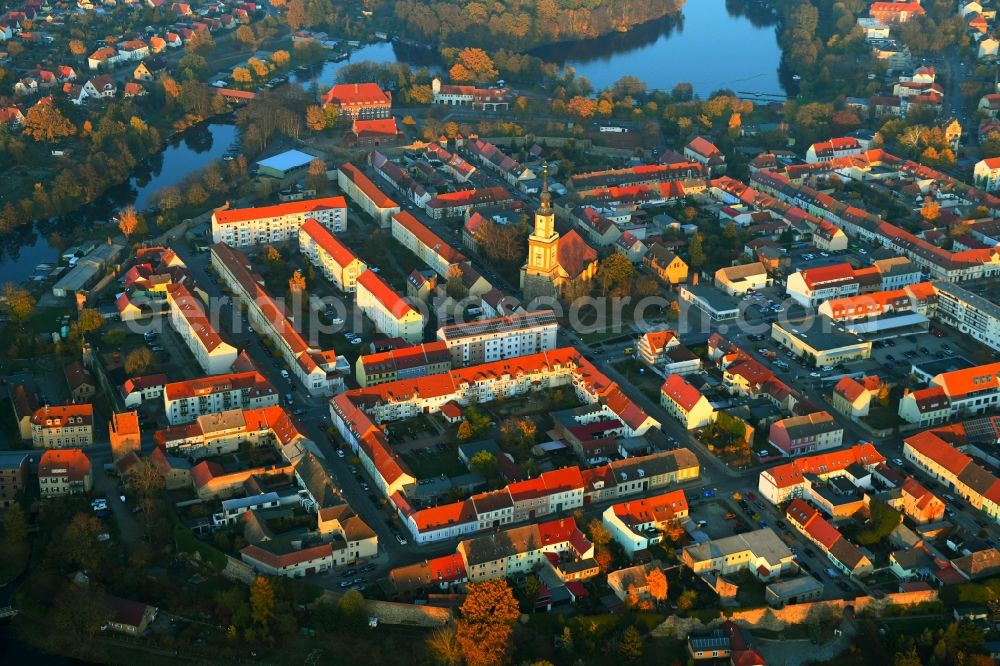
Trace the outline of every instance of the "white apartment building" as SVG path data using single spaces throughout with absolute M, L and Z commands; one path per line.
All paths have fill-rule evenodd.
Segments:
M 358 276 L 367 269 L 366 264 L 359 259 L 344 245 L 331 234 L 329 230 L 314 219 L 310 218 L 303 224 L 298 233 L 299 247 L 302 254 L 306 256 L 313 265 L 321 269 L 325 277 L 332 282 L 341 292 L 352 293 L 356 290 Z
M 242 410 L 279 405 L 279 393 L 259 372 L 247 372 L 203 377 L 187 381 L 169 383 L 164 386 L 163 396 L 165 413 L 170 426 L 191 422 L 201 415 L 238 409 Z
M 223 340 L 220 335 L 212 326 L 201 305 L 183 284 L 172 284 L 167 286 L 167 299 L 170 306 L 170 323 L 187 345 L 206 374 L 221 374 L 229 371 L 237 356 L 237 349 Z
M 219 210 L 212 214 L 211 224 L 213 243 L 224 242 L 232 247 L 242 247 L 266 243 L 292 240 L 297 238 L 299 229 L 307 219 L 312 218 L 334 233 L 344 232 L 347 224 L 347 210 L 345 197 L 328 197 L 283 203 L 265 207 Z
M 350 366 L 346 359 L 332 350 L 322 350 L 312 346 L 304 339 L 287 315 L 284 306 L 272 298 L 261 286 L 259 277 L 251 272 L 246 256 L 224 243 L 215 243 L 211 249 L 213 267 L 226 285 L 244 304 L 250 325 L 257 331 L 269 338 L 286 363 L 312 396 L 327 396 L 344 390 L 344 376 L 350 372 Z
M 379 188 L 357 167 L 350 163 L 344 163 L 338 169 L 338 183 L 341 189 L 351 200 L 379 222 L 380 226 L 384 228 L 389 226 L 393 215 L 400 212 L 400 205 L 390 198 Z
M 401 212 L 392 216 L 391 228 L 393 237 L 443 278 L 447 278 L 451 267 L 469 262 L 466 256 L 452 248 L 450 244 L 420 222 L 410 212 Z
M 555 349 L 557 345 L 558 323 L 553 311 L 538 311 L 475 322 L 445 326 L 438 329 L 437 338 L 445 342 L 452 356 L 453 367 L 482 364 L 508 358 L 527 355 Z
M 413 343 L 420 343 L 423 338 L 424 316 L 412 306 L 375 273 L 365 270 L 357 279 L 356 304 L 373 323 L 379 331 L 390 337 L 399 337 Z
M 940 321 L 953 327 L 995 350 L 1000 350 L 1000 306 L 989 300 L 952 283 L 937 281 L 934 286 L 938 296 L 936 315 Z

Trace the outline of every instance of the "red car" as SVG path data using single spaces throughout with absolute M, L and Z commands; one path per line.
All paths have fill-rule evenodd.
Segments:
M 931 327 L 929 331 L 933 336 L 941 338 L 946 336 L 945 332 L 940 329 L 936 327 Z

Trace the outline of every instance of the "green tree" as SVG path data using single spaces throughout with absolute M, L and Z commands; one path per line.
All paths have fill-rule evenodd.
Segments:
M 263 627 L 269 626 L 275 615 L 276 598 L 274 589 L 270 581 L 262 576 L 257 576 L 250 588 L 250 599 L 251 617 L 254 624 Z
M 629 662 L 636 662 L 642 658 L 643 651 L 642 638 L 635 626 L 630 625 L 624 632 L 619 643 L 619 652 L 624 659 Z
M 28 528 L 24 512 L 19 503 L 14 502 L 7 510 L 4 520 L 4 534 L 7 539 L 16 542 L 23 542 L 27 540 Z
M 365 600 L 361 593 L 355 590 L 350 590 L 338 600 L 338 615 L 345 626 L 352 627 L 356 629 L 362 627 L 366 621 L 367 615 L 365 604 Z
M 139 347 L 128 354 L 125 359 L 124 366 L 125 372 L 131 376 L 141 375 L 153 364 L 153 356 L 151 351 L 146 347 Z
M 469 464 L 470 469 L 480 474 L 487 479 L 495 478 L 498 474 L 497 459 L 491 452 L 484 450 L 477 453 L 470 459 Z
M 695 270 L 699 270 L 704 265 L 706 257 L 703 245 L 703 239 L 700 232 L 696 232 L 690 239 L 688 247 L 688 263 L 691 268 Z
M 882 500 L 873 499 L 869 504 L 869 522 L 867 528 L 858 533 L 857 538 L 859 544 L 868 546 L 880 542 L 890 534 L 901 522 L 901 514 Z
M 633 265 L 624 254 L 614 253 L 599 261 L 596 278 L 604 294 L 623 294 L 628 293 L 635 273 Z

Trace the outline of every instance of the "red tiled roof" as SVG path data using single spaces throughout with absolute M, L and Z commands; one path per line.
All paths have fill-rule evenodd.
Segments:
M 235 390 L 240 390 L 248 393 L 250 397 L 275 393 L 275 389 L 262 374 L 255 371 L 236 373 L 201 377 L 190 380 L 169 383 L 164 386 L 165 399 L 174 400 Z
M 210 352 L 225 343 L 220 335 L 212 326 L 200 303 L 188 290 L 183 284 L 168 284 L 167 291 L 174 311 L 181 314 L 198 337 L 203 347 Z
M 972 462 L 971 458 L 945 442 L 932 431 L 925 431 L 904 439 L 904 443 L 923 456 L 932 460 L 945 469 L 956 476 Z
M 398 134 L 398 130 L 395 119 L 391 117 L 384 119 L 358 119 L 353 122 L 352 131 L 357 136 L 365 134 L 390 135 L 394 136 Z
M 91 471 L 91 461 L 81 449 L 47 449 L 41 456 L 38 466 L 38 474 L 39 478 L 58 477 L 66 477 L 73 482 L 82 481 Z
M 335 103 L 340 106 L 346 107 L 359 106 L 384 106 L 392 104 L 390 98 L 376 83 L 356 83 L 354 84 L 342 84 L 334 85 L 323 97 L 323 104 Z
M 803 280 L 807 286 L 811 289 L 827 287 L 835 283 L 848 282 L 856 281 L 855 272 L 851 264 L 845 262 L 837 264 L 804 270 L 800 271 Z
M 852 403 L 867 392 L 867 389 L 855 379 L 849 376 L 844 376 L 834 387 L 834 393 L 840 395 Z
M 288 215 L 303 214 L 321 210 L 338 209 L 347 209 L 346 199 L 341 196 L 329 197 L 289 202 L 268 206 L 232 209 L 216 211 L 213 216 L 217 224 L 225 224 L 241 222 L 258 219 L 279 217 Z
M 372 271 L 366 270 L 360 274 L 357 280 L 358 287 L 362 287 L 372 294 L 392 315 L 398 319 L 402 318 L 415 310 L 407 301 L 390 287 L 385 281 Z
M 31 419 L 32 424 L 45 427 L 60 428 L 69 425 L 93 425 L 93 406 L 89 404 L 72 404 L 69 405 L 46 406 L 35 411 Z
M 643 337 L 646 341 L 653 353 L 658 353 L 669 343 L 677 339 L 675 331 L 671 330 L 664 330 L 662 331 L 654 331 L 646 333 Z
M 575 230 L 571 230 L 559 238 L 557 249 L 557 260 L 559 264 L 572 279 L 578 276 L 587 270 L 590 265 L 597 261 L 598 254 Z
M 352 251 L 343 244 L 325 227 L 314 218 L 308 218 L 299 229 L 307 235 L 343 269 L 354 261 L 360 261 Z
M 376 207 L 381 208 L 391 208 L 398 207 L 398 204 L 391 199 L 379 188 L 357 167 L 351 163 L 347 162 L 339 166 L 339 170 L 361 190 L 363 194 L 371 200 Z
M 325 543 L 320 545 L 308 547 L 283 554 L 277 554 L 259 546 L 251 544 L 241 550 L 241 555 L 276 569 L 281 569 L 287 566 L 292 566 L 319 559 L 332 555 L 332 544 Z
M 467 257 L 450 246 L 447 242 L 418 220 L 409 212 L 403 211 L 393 215 L 392 219 L 418 239 L 425 246 L 449 263 L 453 264 L 462 263 L 468 261 Z
M 946 393 L 952 400 L 963 397 L 969 394 L 987 391 L 996 391 L 1000 386 L 1000 362 L 999 362 L 942 373 L 931 381 L 943 387 Z
M 655 496 L 628 501 L 613 505 L 614 514 L 627 524 L 632 526 L 651 522 L 660 523 L 671 520 L 678 514 L 685 514 L 688 510 L 688 504 L 684 490 L 677 490 Z
M 681 375 L 672 374 L 666 380 L 661 387 L 661 394 L 666 395 L 682 409 L 686 412 L 690 412 L 700 400 L 704 397 L 700 391 L 692 385 Z
M 804 474 L 825 474 L 846 468 L 853 464 L 870 465 L 881 462 L 885 462 L 885 458 L 875 448 L 871 443 L 864 443 L 839 451 L 834 451 L 796 459 L 794 461 L 765 470 L 760 474 L 768 474 L 774 481 L 778 489 L 802 483 Z

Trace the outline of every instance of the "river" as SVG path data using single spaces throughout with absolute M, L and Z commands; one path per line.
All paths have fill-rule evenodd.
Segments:
M 52 232 L 64 233 L 77 228 L 91 229 L 95 222 L 105 222 L 114 211 L 131 203 L 141 209 L 147 206 L 153 194 L 164 187 L 180 182 L 185 176 L 221 158 L 237 136 L 236 127 L 230 123 L 216 122 L 193 127 L 173 137 L 162 152 L 153 156 L 138 166 L 129 181 L 110 189 L 96 201 L 67 216 L 61 220 L 37 221 L 32 225 L 26 225 L 0 237 L 0 284 L 7 282 L 19 282 L 29 277 L 39 263 L 54 263 L 58 258 L 58 251 L 48 241 Z

